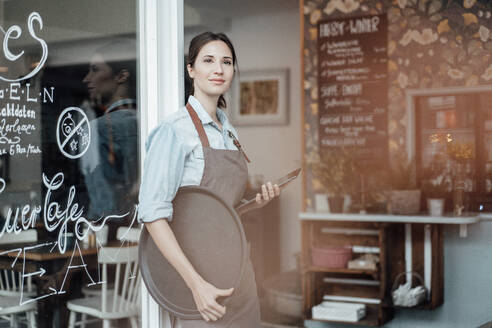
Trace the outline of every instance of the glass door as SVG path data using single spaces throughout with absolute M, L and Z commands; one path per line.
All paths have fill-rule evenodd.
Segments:
M 0 0 L 0 37 L 3 45 L 0 54 L 0 298 L 11 297 L 6 320 L 44 327 L 67 327 L 72 303 L 101 311 L 103 288 L 118 295 L 114 302 L 127 301 L 126 305 L 112 309 L 121 319 L 117 326 L 125 325 L 125 319 L 138 321 L 140 280 L 136 278 L 136 265 L 128 258 L 121 261 L 129 265 L 129 272 L 115 274 L 110 265 L 104 278 L 98 255 L 103 248 L 116 248 L 129 254 L 136 241 L 122 238 L 129 229 L 138 229 L 135 218 L 139 180 L 139 121 L 140 113 L 137 78 L 137 1 L 20 0 L 14 1 Z M 80 321 L 81 315 L 77 312 L 76 321 Z M 123 281 L 129 285 L 121 290 Z

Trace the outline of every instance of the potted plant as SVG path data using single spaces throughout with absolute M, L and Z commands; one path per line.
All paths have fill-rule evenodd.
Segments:
M 418 214 L 420 211 L 421 190 L 417 188 L 415 180 L 415 164 L 413 160 L 401 159 L 394 164 L 388 174 L 388 182 L 391 189 L 389 193 L 389 212 L 395 214 Z
M 359 167 L 360 175 L 361 184 L 360 189 L 360 196 L 359 213 L 384 213 L 387 211 L 388 203 L 388 196 L 386 179 L 388 170 L 384 168 L 367 167 L 363 168 Z
M 432 216 L 443 216 L 445 201 L 447 190 L 451 188 L 446 177 L 445 169 L 446 165 L 446 158 L 440 154 L 436 154 L 430 164 L 423 170 L 421 188 L 426 198 L 428 214 Z
M 320 154 L 314 151 L 306 160 L 306 165 L 311 171 L 317 181 L 321 184 L 323 189 L 329 194 L 328 199 L 329 206 L 332 213 L 339 213 L 343 212 L 344 196 L 352 194 L 354 192 L 356 180 L 358 177 L 355 171 L 354 159 L 351 153 L 347 150 L 343 148 L 331 149 L 333 150 L 324 151 Z

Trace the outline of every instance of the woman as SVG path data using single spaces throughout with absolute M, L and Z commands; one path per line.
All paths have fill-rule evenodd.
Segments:
M 114 41 L 97 49 L 91 59 L 88 72 L 83 79 L 88 91 L 91 107 L 95 110 L 98 117 L 90 122 L 91 130 L 90 146 L 82 158 L 81 165 L 89 196 L 89 204 L 88 217 L 95 219 L 109 215 L 121 215 L 132 212 L 137 202 L 138 175 L 137 136 L 136 89 L 136 64 L 135 59 L 120 60 L 122 56 L 131 56 L 135 54 L 135 44 L 129 41 Z M 118 220 L 117 224 L 110 224 L 109 239 L 115 239 L 117 226 L 128 222 L 131 218 L 129 214 L 125 219 Z
M 236 57 L 234 49 L 229 39 L 222 33 L 217 34 L 206 32 L 195 37 L 190 44 L 188 56 L 187 70 L 192 82 L 192 90 L 186 106 L 166 119 L 160 126 L 151 133 L 147 142 L 147 154 L 139 197 L 139 219 L 144 222 L 155 243 L 168 261 L 172 264 L 191 290 L 197 307 L 204 320 L 175 320 L 175 327 L 241 327 L 248 328 L 260 326 L 258 297 L 251 263 L 249 260 L 243 278 L 236 292 L 232 288 L 224 290 L 219 289 L 207 282 L 196 272 L 179 245 L 168 223 L 172 218 L 172 201 L 179 187 L 187 185 L 202 185 L 215 192 L 231 206 L 237 205 L 243 195 L 247 179 L 247 158 L 237 140 L 237 134 L 222 110 L 226 105 L 223 95 L 229 88 L 234 76 Z M 280 193 L 279 187 L 270 183 L 262 186 L 262 193 L 256 194 L 256 202 L 242 211 L 263 206 Z M 217 297 L 232 296 L 227 309 L 216 302 Z

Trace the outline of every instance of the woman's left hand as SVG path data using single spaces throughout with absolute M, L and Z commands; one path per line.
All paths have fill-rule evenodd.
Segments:
M 257 193 L 256 198 L 256 202 L 257 208 L 263 207 L 264 206 L 275 197 L 278 197 L 280 194 L 280 189 L 278 185 L 276 184 L 274 185 L 270 182 L 267 183 L 262 185 L 261 189 L 262 193 Z
M 241 205 L 236 208 L 237 214 L 241 215 L 252 210 L 261 208 L 270 202 L 274 198 L 280 196 L 280 189 L 277 184 L 273 185 L 270 181 L 266 184 L 263 184 L 261 188 L 261 193 L 257 193 L 256 197 L 254 202 L 249 203 L 245 205 Z

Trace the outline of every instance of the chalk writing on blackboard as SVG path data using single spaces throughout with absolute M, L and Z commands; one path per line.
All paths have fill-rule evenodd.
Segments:
M 350 147 L 358 159 L 367 163 L 387 160 L 387 57 L 387 15 L 372 15 L 366 16 L 331 20 L 320 22 L 318 29 L 318 54 L 319 64 L 318 71 L 319 115 L 319 144 L 322 151 L 340 147 Z
M 338 20 L 333 20 L 321 23 L 319 27 L 319 38 L 341 37 L 339 36 L 355 35 L 379 32 L 379 27 L 381 20 L 381 16 L 370 16 L 366 17 L 354 18 Z

